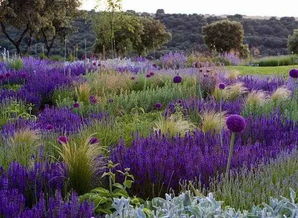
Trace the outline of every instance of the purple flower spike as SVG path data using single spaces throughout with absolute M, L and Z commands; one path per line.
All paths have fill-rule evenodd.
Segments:
M 67 136 L 59 136 L 58 139 L 58 143 L 61 144 L 67 144 L 69 140 Z
M 89 143 L 90 145 L 97 144 L 99 143 L 99 139 L 95 138 L 97 137 L 92 137 L 91 139 L 90 137 Z
M 246 125 L 246 121 L 242 116 L 235 114 L 233 115 L 231 115 L 227 118 L 226 123 L 227 126 L 229 130 L 236 133 L 241 132 L 245 129 Z
M 182 77 L 178 75 L 173 78 L 173 82 L 177 84 L 182 82 Z
M 218 88 L 222 90 L 225 89 L 226 85 L 224 83 L 220 83 L 218 87 L 220 87 Z
M 298 78 L 298 69 L 293 69 L 289 72 L 289 76 L 295 79 Z

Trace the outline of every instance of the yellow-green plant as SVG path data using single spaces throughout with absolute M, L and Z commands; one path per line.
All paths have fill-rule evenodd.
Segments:
M 98 142 L 93 144 L 89 143 L 92 137 L 88 137 L 83 143 L 77 144 L 70 141 L 66 143 L 62 143 L 61 147 L 57 147 L 58 154 L 66 165 L 68 170 L 69 176 L 69 181 L 70 187 L 80 194 L 88 192 L 92 187 L 92 179 L 94 178 L 95 174 L 103 165 L 103 161 L 99 158 L 100 152 L 101 154 L 101 149 Z
M 289 99 L 291 95 L 292 94 L 290 90 L 283 86 L 281 87 L 279 87 L 276 91 L 272 93 L 271 98 L 272 101 L 274 102 L 278 102 Z
M 231 85 L 230 85 L 226 87 L 223 91 L 223 99 L 228 100 L 234 100 L 246 93 L 247 93 L 248 90 L 247 89 L 244 85 L 243 83 L 236 83 Z
M 174 136 L 178 134 L 184 135 L 186 133 L 195 129 L 195 125 L 191 122 L 187 120 L 186 121 L 180 113 L 176 113 L 169 116 L 171 117 L 165 118 L 161 116 L 157 122 L 155 122 L 154 127 L 154 131 L 159 131 L 163 134 L 168 134 L 166 135 Z
M 83 84 L 79 84 L 75 89 L 76 96 L 78 101 L 81 102 L 83 102 L 87 104 L 89 103 L 89 98 L 91 94 L 91 89 L 88 83 L 81 83 Z
M 246 99 L 246 105 L 252 107 L 261 106 L 265 104 L 267 100 L 267 97 L 266 92 L 260 90 L 258 91 L 253 91 L 249 93 Z
M 226 118 L 225 119 L 226 112 L 221 112 L 209 111 L 205 111 L 201 116 L 201 130 L 205 133 L 210 132 L 215 133 L 219 133 L 225 128 L 225 124 Z

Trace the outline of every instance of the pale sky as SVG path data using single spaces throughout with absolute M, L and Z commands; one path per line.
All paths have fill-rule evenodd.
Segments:
M 157 9 L 164 9 L 166 13 L 182 13 L 193 14 L 191 13 L 204 14 L 227 15 L 239 14 L 251 16 L 291 16 L 298 17 L 298 0 L 123 0 L 122 2 L 123 10 L 134 10 L 138 12 L 146 12 L 155 13 Z M 96 0 L 82 0 L 83 2 L 82 8 L 88 10 L 93 9 L 96 5 Z

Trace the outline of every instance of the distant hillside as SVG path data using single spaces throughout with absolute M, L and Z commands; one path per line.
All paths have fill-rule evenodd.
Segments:
M 245 32 L 245 43 L 249 44 L 250 48 L 254 48 L 259 50 L 261 56 L 287 54 L 287 39 L 290 34 L 292 34 L 293 30 L 298 28 L 298 21 L 293 17 L 271 18 L 263 17 L 245 17 L 240 15 L 228 16 L 222 16 L 202 15 L 194 14 L 190 15 L 184 14 L 165 14 L 162 9 L 155 14 L 142 13 L 141 16 L 153 16 L 157 19 L 161 20 L 172 34 L 172 40 L 164 47 L 162 52 L 173 51 L 183 51 L 190 52 L 196 50 L 201 51 L 205 51 L 206 47 L 204 44 L 202 33 L 202 27 L 209 23 L 222 19 L 226 17 L 229 19 L 239 21 L 243 24 Z M 79 49 L 78 54 L 80 56 L 84 55 L 85 39 L 88 54 L 92 54 L 92 47 L 95 40 L 95 36 L 92 30 L 92 23 L 90 19 L 81 18 L 75 21 L 74 24 L 76 30 L 69 38 L 67 46 L 69 52 L 74 49 L 77 44 Z M 64 52 L 64 46 L 62 42 L 57 42 L 53 50 L 53 54 L 57 54 L 63 56 Z M 0 32 L 0 46 L 5 47 L 13 51 L 13 47 Z M 32 55 L 33 54 L 42 52 L 42 45 L 40 43 L 33 46 L 31 50 Z M 95 12 L 88 12 L 90 16 Z M 11 30 L 15 35 L 16 31 Z

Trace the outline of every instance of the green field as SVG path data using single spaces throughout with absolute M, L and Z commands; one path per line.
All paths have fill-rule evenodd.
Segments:
M 267 67 L 263 67 L 245 66 L 228 66 L 227 69 L 230 70 L 236 70 L 240 72 L 241 74 L 246 75 L 274 75 L 287 76 L 289 71 L 290 70 L 294 68 L 298 68 L 298 65 L 292 65 L 290 66 L 285 66 Z

